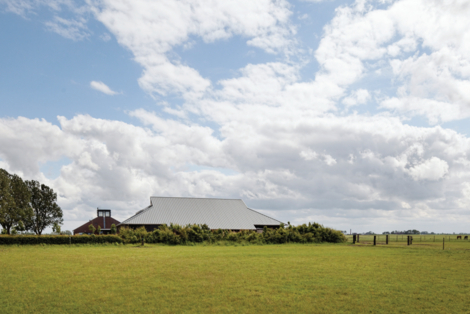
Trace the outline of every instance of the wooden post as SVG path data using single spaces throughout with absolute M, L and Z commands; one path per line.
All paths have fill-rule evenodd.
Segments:
M 376 237 L 378 237 L 374 235 L 374 244 L 373 244 L 375 247 L 376 243 Z
M 353 235 L 353 244 L 357 243 L 356 242 L 356 235 Z
M 360 238 L 358 233 L 357 235 L 357 240 L 358 244 L 360 242 Z
M 443 250 L 445 250 L 445 239 L 443 236 Z
M 386 243 L 388 246 L 389 242 L 389 235 L 386 235 Z
M 409 236 L 407 236 L 407 245 L 409 245 Z

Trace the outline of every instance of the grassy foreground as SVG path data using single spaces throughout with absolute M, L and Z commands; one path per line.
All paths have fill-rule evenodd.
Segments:
M 303 245 L 299 244 L 236 246 L 178 246 L 148 245 L 144 247 L 107 245 L 87 246 L 0 246 L 0 313 L 101 313 L 148 312 L 171 313 L 197 312 L 268 313 L 412 313 L 420 312 L 439 313 L 470 313 L 470 243 L 457 243 L 453 249 L 442 251 L 442 244 L 408 247 L 402 244 L 382 246 L 339 244 Z

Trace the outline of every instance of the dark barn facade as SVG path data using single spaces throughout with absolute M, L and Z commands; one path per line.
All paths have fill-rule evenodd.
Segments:
M 109 234 L 111 226 L 114 223 L 116 227 L 121 223 L 115 219 L 111 217 L 111 209 L 97 209 L 97 217 L 92 220 L 73 230 L 73 235 L 82 233 L 87 234 L 91 233 L 88 226 L 93 225 L 96 230 L 98 226 L 100 226 L 102 234 Z

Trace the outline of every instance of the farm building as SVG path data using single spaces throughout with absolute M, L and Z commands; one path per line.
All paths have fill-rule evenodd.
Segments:
M 92 220 L 73 230 L 73 234 L 90 233 L 89 226 L 92 224 L 96 229 L 99 225 L 103 234 L 109 234 L 111 226 L 113 223 L 117 227 L 120 222 L 115 219 L 111 217 L 111 209 L 97 209 L 97 217 Z
M 120 223 L 118 228 L 126 226 L 133 228 L 144 226 L 148 231 L 152 231 L 159 226 L 163 224 L 169 225 L 176 224 L 183 226 L 190 224 L 206 224 L 211 230 L 220 229 L 228 229 L 236 231 L 241 230 L 258 230 L 266 226 L 270 228 L 276 228 L 280 226 L 281 222 L 248 208 L 241 199 L 224 199 L 202 198 L 168 197 L 151 197 L 149 206 L 139 211 L 133 216 Z

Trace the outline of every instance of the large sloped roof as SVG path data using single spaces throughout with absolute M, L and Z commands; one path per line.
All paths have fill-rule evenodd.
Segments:
M 230 229 L 234 230 L 255 229 L 255 225 L 279 226 L 281 222 L 248 208 L 241 199 L 223 199 L 201 198 L 167 197 L 150 197 L 151 205 L 121 223 L 120 225 L 146 225 L 177 224 L 182 226 L 190 224 L 207 224 L 210 229 Z

